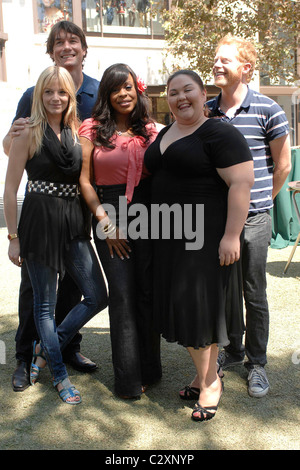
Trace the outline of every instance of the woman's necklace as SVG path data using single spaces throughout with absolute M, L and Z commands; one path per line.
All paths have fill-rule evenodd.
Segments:
M 126 135 L 132 135 L 131 131 L 129 130 L 131 129 L 127 129 L 122 131 L 116 129 L 115 133 L 119 136 Z

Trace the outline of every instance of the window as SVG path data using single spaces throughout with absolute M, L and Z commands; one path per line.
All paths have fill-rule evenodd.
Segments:
M 149 93 L 149 97 L 151 102 L 152 117 L 159 123 L 166 125 L 170 124 L 172 121 L 172 116 L 170 112 L 166 98 L 166 97 L 155 96 L 151 96 Z
M 127 35 L 152 36 L 163 37 L 164 33 L 162 25 L 162 9 L 167 7 L 168 1 L 164 0 L 148 1 L 150 0 L 87 0 L 82 3 L 82 10 L 83 28 L 86 33 L 91 33 L 95 34 L 120 36 Z
M 72 0 L 35 0 L 37 24 L 36 33 L 49 33 L 53 25 L 59 21 L 64 20 L 68 20 L 72 21 L 73 17 L 72 12 Z

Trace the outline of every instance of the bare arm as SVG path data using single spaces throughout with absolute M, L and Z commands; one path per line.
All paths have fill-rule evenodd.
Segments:
M 279 192 L 283 185 L 291 169 L 291 156 L 290 139 L 288 135 L 272 140 L 270 143 L 271 155 L 274 163 L 273 180 L 273 195 L 273 200 Z
M 99 212 L 98 208 L 101 204 L 95 190 L 91 183 L 92 179 L 92 158 L 94 147 L 93 143 L 84 137 L 80 137 L 80 141 L 82 149 L 83 159 L 81 174 L 79 180 L 81 193 L 87 205 L 92 213 L 96 218 L 97 211 Z M 100 214 L 97 220 L 100 220 L 107 215 L 103 209 L 103 211 L 100 218 Z
M 91 184 L 93 171 L 92 170 L 92 158 L 94 147 L 93 143 L 84 137 L 80 137 L 80 141 L 82 148 L 83 160 L 82 169 L 79 182 L 81 193 L 87 205 L 95 217 L 100 223 L 108 218 L 107 214 L 100 202 L 96 192 Z M 106 240 L 111 257 L 112 257 L 115 250 L 120 258 L 129 257 L 128 253 L 130 249 L 126 242 L 126 240 L 122 238 L 117 227 L 116 235 L 112 238 L 106 238 Z
M 14 138 L 10 147 L 9 158 L 6 176 L 4 194 L 4 210 L 7 228 L 9 233 L 17 233 L 17 193 L 27 161 L 29 157 L 30 134 L 30 130 L 27 128 L 20 133 L 20 136 Z M 11 261 L 18 266 L 21 266 L 22 262 L 20 258 L 20 248 L 19 239 L 15 238 L 14 240 L 10 241 L 9 246 L 8 255 Z
M 4 152 L 8 157 L 9 155 L 10 149 L 12 142 L 13 138 L 19 136 L 21 132 L 25 129 L 25 125 L 28 121 L 29 118 L 19 118 L 13 123 L 9 131 L 3 140 L 3 148 Z
M 228 195 L 228 202 L 227 219 L 224 234 L 220 242 L 219 250 L 220 266 L 232 264 L 240 258 L 240 236 L 249 211 L 250 195 L 250 191 L 254 181 L 253 162 L 249 161 L 226 168 L 217 170 L 222 179 L 225 181 L 229 188 Z

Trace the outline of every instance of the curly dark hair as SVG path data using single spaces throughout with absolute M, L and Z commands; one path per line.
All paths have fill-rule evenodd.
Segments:
M 133 111 L 128 117 L 128 122 L 131 132 L 135 135 L 143 137 L 147 144 L 152 133 L 146 127 L 149 123 L 153 122 L 149 113 L 149 98 L 143 93 L 139 93 L 137 85 L 137 77 L 131 68 L 125 64 L 119 63 L 113 65 L 106 69 L 100 82 L 98 93 L 97 100 L 92 112 L 92 118 L 99 122 L 94 128 L 96 132 L 96 137 L 94 144 L 99 146 L 103 146 L 107 148 L 116 148 L 112 138 L 116 130 L 115 112 L 111 104 L 110 98 L 111 92 L 126 82 L 129 74 L 132 76 L 137 94 L 137 103 Z

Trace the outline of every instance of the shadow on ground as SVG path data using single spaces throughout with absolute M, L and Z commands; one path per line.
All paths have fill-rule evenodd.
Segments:
M 161 451 L 174 450 L 299 450 L 299 432 L 300 416 L 299 407 L 300 349 L 299 326 L 300 299 L 299 294 L 299 274 L 300 250 L 298 249 L 286 275 L 282 274 L 291 249 L 269 250 L 268 269 L 268 294 L 271 316 L 267 371 L 271 386 L 269 394 L 261 399 L 249 398 L 246 386 L 247 372 L 243 365 L 225 372 L 225 388 L 216 417 L 207 423 L 196 423 L 191 420 L 192 402 L 182 401 L 178 396 L 178 390 L 191 381 L 194 375 L 194 369 L 187 351 L 179 345 L 162 342 L 162 354 L 163 376 L 159 383 L 149 388 L 139 401 L 121 400 L 114 395 L 110 342 L 107 311 L 98 315 L 82 329 L 82 352 L 98 363 L 99 369 L 92 374 L 83 374 L 68 368 L 71 379 L 81 392 L 83 401 L 80 405 L 72 407 L 62 403 L 52 385 L 48 369 L 42 372 L 40 382 L 21 393 L 14 393 L 11 386 L 11 376 L 15 367 L 15 334 L 18 323 L 18 293 L 20 273 L 7 259 L 6 229 L 0 229 L 0 242 L 2 246 L 0 280 L 2 288 L 0 292 L 0 345 L 5 348 L 0 351 L 0 450 L 126 450 L 130 451 L 141 450 Z
M 178 390 L 192 379 L 194 370 L 186 350 L 176 344 L 162 343 L 163 379 L 157 384 L 149 388 L 139 401 L 120 400 L 114 395 L 109 333 L 108 329 L 93 326 L 82 330 L 84 339 L 82 346 L 83 352 L 97 362 L 99 369 L 92 374 L 82 374 L 69 368 L 70 377 L 82 393 L 83 403 L 75 407 L 68 406 L 61 402 L 52 386 L 48 369 L 42 372 L 40 382 L 22 393 L 13 393 L 10 381 L 15 362 L 13 347 L 6 351 L 7 363 L 0 366 L 1 382 L 1 412 L 0 449 L 48 449 L 133 450 L 150 449 L 154 450 L 241 449 L 299 449 L 299 414 L 294 412 L 299 403 L 299 367 L 291 362 L 291 356 L 287 353 L 269 357 L 268 374 L 272 387 L 268 396 L 260 400 L 251 398 L 247 394 L 246 384 L 247 372 L 242 365 L 225 374 L 225 389 L 217 415 L 212 421 L 205 423 L 195 423 L 190 419 L 192 403 L 180 400 Z M 1 317 L 1 338 L 7 344 L 13 343 L 14 335 L 13 322 L 6 317 L 6 323 Z

